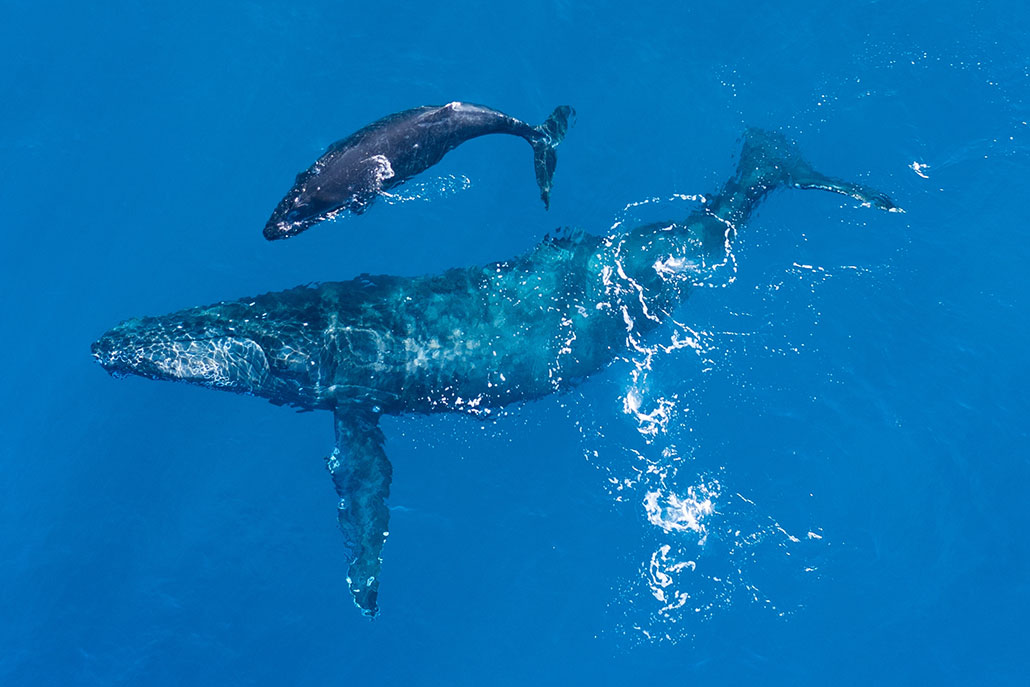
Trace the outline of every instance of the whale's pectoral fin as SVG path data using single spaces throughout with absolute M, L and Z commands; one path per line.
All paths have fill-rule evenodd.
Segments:
M 377 194 L 375 193 L 371 193 L 353 197 L 348 206 L 353 215 L 361 215 L 365 213 L 371 205 Z
M 396 184 L 391 181 L 396 176 L 389 159 L 384 155 L 375 155 L 360 161 L 354 168 L 353 173 L 355 181 L 354 186 L 350 188 L 351 195 L 346 204 L 347 210 L 356 215 L 360 215 L 367 211 L 378 195 L 386 189 Z
M 344 536 L 349 562 L 347 583 L 355 602 L 367 616 L 374 617 L 378 611 L 377 601 L 382 551 L 388 532 L 389 512 L 385 501 L 389 494 L 392 469 L 383 449 L 384 437 L 378 426 L 379 414 L 359 407 L 342 407 L 335 410 L 336 449 L 327 459 L 327 466 L 340 499 L 338 507 L 339 526 Z

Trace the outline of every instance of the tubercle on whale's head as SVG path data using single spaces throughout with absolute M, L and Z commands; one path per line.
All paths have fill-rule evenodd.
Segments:
M 299 194 L 290 194 L 281 201 L 267 222 L 263 230 L 263 234 L 267 240 L 279 240 L 293 237 L 301 233 L 320 220 L 318 214 L 308 204 L 304 203 Z
M 291 238 L 322 222 L 334 220 L 345 212 L 361 214 L 368 208 L 369 203 L 354 195 L 344 200 L 331 203 L 307 202 L 297 198 L 289 197 L 283 200 L 265 225 L 263 233 L 267 240 L 276 240 Z
M 174 314 L 166 317 L 134 318 L 123 322 L 102 335 L 91 347 L 93 356 L 102 367 L 115 377 L 136 375 L 159 380 L 180 381 L 203 386 L 259 395 L 263 395 L 275 383 L 265 351 L 254 339 L 234 331 L 217 320 L 192 319 Z
M 358 214 L 363 213 L 367 205 L 353 199 L 343 205 L 334 207 L 320 213 L 307 214 L 298 208 L 287 213 L 281 218 L 276 214 L 266 223 L 263 232 L 266 239 L 271 241 L 291 238 L 305 231 L 318 223 L 334 220 L 344 212 L 348 211 Z
M 267 240 L 279 240 L 295 236 L 319 221 L 327 208 L 314 197 L 318 191 L 318 187 L 311 187 L 307 182 L 312 173 L 306 172 L 298 176 L 297 181 L 287 194 L 280 200 L 264 227 L 263 234 Z
M 263 230 L 264 237 L 269 241 L 286 239 L 295 236 L 308 228 L 311 223 L 303 222 L 277 221 L 273 216 L 266 224 Z

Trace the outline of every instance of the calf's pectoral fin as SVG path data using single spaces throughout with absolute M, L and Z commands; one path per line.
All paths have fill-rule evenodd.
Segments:
M 335 411 L 336 448 L 327 459 L 327 467 L 331 475 L 339 498 L 338 512 L 339 526 L 344 536 L 349 565 L 347 583 L 355 602 L 367 616 L 374 617 L 378 612 L 377 600 L 382 551 L 388 532 L 389 511 L 386 505 L 392 474 L 392 467 L 383 450 L 384 437 L 378 425 L 379 415 L 371 410 L 359 407 L 338 407 Z
M 395 173 L 390 160 L 384 155 L 375 155 L 361 161 L 354 171 L 354 177 L 355 183 L 350 197 L 345 206 L 355 215 L 361 215 L 371 206 L 376 197 L 386 189 L 396 184 Z

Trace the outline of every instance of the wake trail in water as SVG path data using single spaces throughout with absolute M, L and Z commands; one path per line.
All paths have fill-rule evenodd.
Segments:
M 386 204 L 394 205 L 416 201 L 430 202 L 452 196 L 472 188 L 472 182 L 467 176 L 450 174 L 422 180 L 410 181 L 396 188 L 391 192 L 382 191 L 378 193 Z
M 737 603 L 754 604 L 779 617 L 790 615 L 800 604 L 799 598 L 780 598 L 763 591 L 766 581 L 815 573 L 818 566 L 809 562 L 824 551 L 822 528 L 813 525 L 802 537 L 790 532 L 746 492 L 720 458 L 701 445 L 691 408 L 704 407 L 706 381 L 713 375 L 733 374 L 730 356 L 747 355 L 750 338 L 762 338 L 763 325 L 723 304 L 714 314 L 694 307 L 691 325 L 667 316 L 670 326 L 645 338 L 638 335 L 633 320 L 627 320 L 626 350 L 620 358 L 614 410 L 621 410 L 622 422 L 576 411 L 581 404 L 566 405 L 580 430 L 587 459 L 605 473 L 607 490 L 614 501 L 634 507 L 642 526 L 644 543 L 636 578 L 625 577 L 610 608 L 617 615 L 615 634 L 632 642 L 679 642 L 696 638 L 700 625 Z M 614 234 L 623 226 L 669 221 L 671 229 L 677 223 L 669 217 L 684 218 L 707 200 L 702 196 L 678 194 L 667 199 L 655 198 L 629 204 L 611 226 Z M 698 271 L 692 286 L 723 287 L 736 279 L 736 262 L 729 242 L 725 260 L 706 271 Z M 794 263 L 787 271 L 790 276 L 806 278 L 814 289 L 832 273 L 822 268 Z M 681 349 L 691 352 L 690 356 L 676 355 Z

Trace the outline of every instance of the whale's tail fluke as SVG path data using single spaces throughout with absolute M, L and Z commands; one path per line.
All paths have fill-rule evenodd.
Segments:
M 705 243 L 711 249 L 720 249 L 725 242 L 727 229 L 731 232 L 746 222 L 759 203 L 773 190 L 783 187 L 824 190 L 848 196 L 865 205 L 895 212 L 903 211 L 885 194 L 869 187 L 828 176 L 816 171 L 802 156 L 797 146 L 778 133 L 753 128 L 746 131 L 736 173 L 724 186 L 704 211 L 697 214 L 707 216 L 707 221 L 699 216 L 705 226 Z
M 545 208 L 549 208 L 549 197 L 553 182 L 553 177 L 556 166 L 556 147 L 562 142 L 569 126 L 575 115 L 574 108 L 564 105 L 556 108 L 543 124 L 533 128 L 535 135 L 529 139 L 534 151 L 534 163 L 537 182 Z
M 890 211 L 901 211 L 887 195 L 872 188 L 828 176 L 816 171 L 802 156 L 797 146 L 789 142 L 783 134 L 752 128 L 746 131 L 736 175 L 722 189 L 710 210 L 723 219 L 734 223 L 745 220 L 754 208 L 770 191 L 783 186 L 805 189 L 820 189 L 846 195 L 866 205 Z

